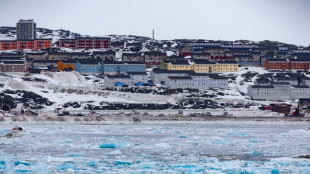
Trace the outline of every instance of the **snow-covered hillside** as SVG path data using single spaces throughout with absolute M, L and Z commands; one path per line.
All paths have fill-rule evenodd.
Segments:
M 16 75 L 0 74 L 1 85 L 0 92 L 5 95 L 4 101 L 12 109 L 17 108 L 17 104 L 22 104 L 25 108 L 38 109 L 42 109 L 46 111 L 51 111 L 57 108 L 64 108 L 70 110 L 82 111 L 91 109 L 94 110 L 127 110 L 136 109 L 147 110 L 145 109 L 153 110 L 190 109 L 203 110 L 207 109 L 213 111 L 222 112 L 223 108 L 230 109 L 237 109 L 248 108 L 258 111 L 257 107 L 262 104 L 267 104 L 270 102 L 260 101 L 253 101 L 246 95 L 248 86 L 252 85 L 258 74 L 264 73 L 263 68 L 253 68 L 250 70 L 241 67 L 239 72 L 225 74 L 231 79 L 229 83 L 229 88 L 225 90 L 221 89 L 200 90 L 196 89 L 169 89 L 162 87 L 151 87 L 107 88 L 103 87 L 104 81 L 101 75 L 81 75 L 76 72 L 48 72 L 41 74 L 36 74 L 29 76 L 20 76 Z M 240 113 L 239 115 L 245 115 Z

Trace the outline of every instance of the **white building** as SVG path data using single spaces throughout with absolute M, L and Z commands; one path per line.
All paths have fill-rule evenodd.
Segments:
M 200 74 L 196 73 L 188 76 L 170 76 L 166 77 L 165 82 L 165 86 L 171 88 L 197 88 L 201 89 L 216 88 L 222 88 L 226 89 L 228 86 L 228 78 L 219 76 L 220 75 L 212 74 L 213 75 L 207 74 Z
M 192 71 L 176 70 L 171 70 L 155 68 L 150 73 L 150 78 L 155 86 L 157 84 L 165 83 L 166 78 L 169 76 L 189 76 L 189 74 L 193 74 L 196 72 Z
M 272 82 L 267 85 L 257 85 L 249 86 L 248 89 L 248 95 L 252 98 L 250 99 L 265 100 L 272 100 L 283 101 L 293 99 L 305 98 L 310 97 L 310 90 L 309 86 L 304 85 L 302 86 L 292 86 L 290 83 L 286 82 Z

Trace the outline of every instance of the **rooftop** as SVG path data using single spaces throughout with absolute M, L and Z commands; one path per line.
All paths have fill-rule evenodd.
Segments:
M 195 74 L 195 72 L 191 70 L 187 71 L 181 70 L 171 70 L 156 68 L 154 68 L 153 71 L 155 73 L 163 73 L 163 74 L 165 73 L 170 74 L 168 73 L 175 74 L 181 73 L 184 74 Z
M 259 89 L 262 88 L 260 89 L 270 88 L 274 88 L 274 86 L 270 85 L 253 85 L 250 87 Z
M 58 60 L 34 60 L 31 62 L 36 63 L 57 63 L 60 61 Z
M 221 64 L 239 64 L 235 61 L 219 61 L 216 63 Z
M 128 75 L 147 75 L 147 73 L 145 72 L 127 72 Z
M 309 88 L 309 86 L 305 85 L 295 85 L 291 87 L 295 88 Z
M 4 61 L 2 62 L 1 60 L 1 64 L 20 64 L 24 65 L 25 62 L 23 61 Z
M 109 50 L 107 51 L 93 51 L 93 54 L 113 54 L 114 56 L 115 52 L 116 51 Z
M 274 82 L 269 82 L 273 85 L 290 85 L 290 83 L 288 82 L 276 82 L 272 81 Z
M 177 60 L 175 61 L 170 61 L 171 64 L 176 65 L 190 65 L 188 61 L 189 60 Z
M 108 78 L 119 78 L 117 79 L 122 78 L 132 78 L 128 75 L 107 75 Z
M 79 63 L 83 65 L 100 65 L 101 64 L 101 60 L 95 59 L 82 59 L 77 61 L 79 62 Z
M 215 63 L 208 60 L 200 59 L 195 59 L 192 61 L 196 64 L 215 64 Z
M 193 79 L 189 76 L 168 76 L 169 79 L 174 80 L 191 80 Z
M 141 53 L 123 53 L 122 56 L 142 56 Z

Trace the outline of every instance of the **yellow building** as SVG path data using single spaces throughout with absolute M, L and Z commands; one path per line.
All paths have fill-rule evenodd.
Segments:
M 193 70 L 197 73 L 211 73 L 215 71 L 216 67 L 216 63 L 212 62 L 208 61 L 210 60 L 202 59 L 196 59 L 198 60 L 193 60 Z
M 238 72 L 238 63 L 234 61 L 219 61 L 216 63 L 216 67 L 213 72 Z
M 167 64 L 167 69 L 170 70 L 193 70 L 193 65 L 187 60 L 181 60 L 177 61 L 172 61 Z
M 224 61 L 212 62 L 208 60 L 204 59 L 195 59 L 191 62 L 187 60 L 182 60 L 169 62 L 167 65 L 167 69 L 170 70 L 193 70 L 197 73 L 212 73 L 231 72 L 238 72 L 238 63 L 234 61 Z

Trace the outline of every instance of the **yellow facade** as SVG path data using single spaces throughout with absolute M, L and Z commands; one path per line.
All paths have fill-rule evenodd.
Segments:
M 169 62 L 167 65 L 167 69 L 170 70 L 193 70 L 193 65 L 187 64 L 174 64 L 173 62 Z
M 210 73 L 214 72 L 215 67 L 216 69 L 216 64 L 195 64 L 194 62 L 193 66 L 194 66 L 193 70 L 197 73 Z
M 211 73 L 230 72 L 238 72 L 238 64 L 236 63 L 226 62 L 228 63 L 223 62 L 213 63 L 214 62 L 204 63 L 197 63 L 196 65 L 195 61 L 191 63 L 193 64 L 178 64 L 173 62 L 169 62 L 167 65 L 167 69 L 170 70 L 193 70 L 197 73 Z
M 238 64 L 236 63 L 237 64 L 227 63 L 217 63 L 216 65 L 216 69 L 215 67 L 214 72 L 238 72 Z

